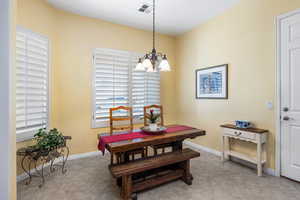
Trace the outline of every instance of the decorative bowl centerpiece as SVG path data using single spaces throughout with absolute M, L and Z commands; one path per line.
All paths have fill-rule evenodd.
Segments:
M 145 133 L 155 135 L 163 134 L 166 130 L 168 128 L 161 126 L 157 126 L 155 130 L 151 129 L 150 126 L 144 126 L 146 127 L 142 127 L 141 130 Z

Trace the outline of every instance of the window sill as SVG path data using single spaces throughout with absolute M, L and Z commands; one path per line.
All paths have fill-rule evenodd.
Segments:
M 93 122 L 92 125 L 92 129 L 107 128 L 109 128 L 110 127 L 109 122 L 110 121 L 106 121 L 104 122 L 99 122 L 97 123 Z M 143 124 L 144 122 L 144 120 L 142 119 L 134 119 L 133 122 L 134 125 L 139 124 Z M 122 123 L 124 124 L 120 123 L 117 125 L 125 125 L 129 123 L 127 121 L 127 123 L 125 122 Z
M 17 143 L 22 142 L 28 141 L 33 139 L 34 138 L 34 134 L 38 131 L 28 131 L 26 132 L 17 133 L 16 136 L 16 141 Z

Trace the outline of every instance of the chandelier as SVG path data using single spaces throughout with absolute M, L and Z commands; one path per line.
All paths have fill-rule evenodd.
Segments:
M 163 54 L 156 51 L 155 44 L 155 0 L 153 0 L 153 47 L 152 51 L 146 54 L 146 55 L 141 58 L 139 58 L 139 60 L 136 66 L 135 71 L 158 72 L 159 71 L 170 71 L 170 67 L 168 62 L 166 54 Z

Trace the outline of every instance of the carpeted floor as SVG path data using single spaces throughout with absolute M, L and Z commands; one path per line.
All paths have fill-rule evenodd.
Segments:
M 193 160 L 191 164 L 192 172 L 194 178 L 193 185 L 189 186 L 179 180 L 175 182 L 138 194 L 138 200 L 236 200 L 300 200 L 300 184 L 286 179 L 264 175 L 264 177 L 256 177 L 256 171 L 231 162 L 227 162 L 223 165 L 219 158 L 213 155 L 202 152 L 200 158 Z M 65 176 L 58 171 L 46 177 L 46 182 L 42 189 L 38 188 L 39 180 L 34 178 L 31 185 L 24 185 L 24 182 L 18 183 L 18 200 L 119 200 L 119 188 L 115 185 L 115 181 L 111 176 L 107 168 L 109 161 L 109 155 L 105 156 L 93 157 L 69 161 L 68 166 L 68 171 Z

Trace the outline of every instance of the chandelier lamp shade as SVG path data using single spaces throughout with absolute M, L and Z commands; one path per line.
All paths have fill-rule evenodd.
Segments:
M 157 72 L 160 71 L 171 71 L 170 66 L 168 62 L 166 54 L 163 54 L 156 51 L 155 44 L 155 0 L 153 0 L 153 47 L 152 51 L 141 58 L 139 58 L 139 60 L 136 66 L 135 71 Z

